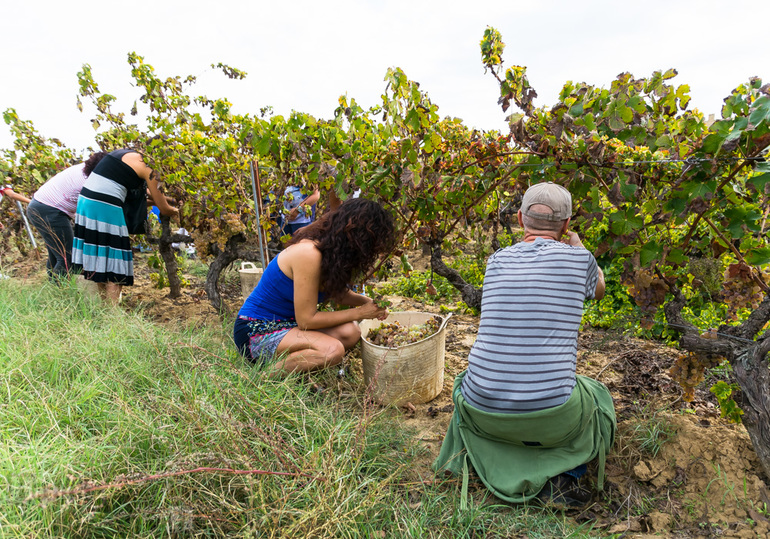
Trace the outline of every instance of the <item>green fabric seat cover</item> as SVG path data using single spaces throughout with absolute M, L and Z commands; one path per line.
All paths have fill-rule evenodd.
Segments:
M 515 503 L 525 502 L 535 497 L 549 479 L 598 457 L 598 487 L 603 489 L 605 459 L 614 441 L 616 429 L 616 418 L 611 395 L 603 383 L 577 374 L 575 388 L 566 403 L 553 408 L 520 414 L 491 413 L 479 410 L 467 404 L 459 389 L 465 372 L 456 377 L 453 392 L 455 410 L 439 455 L 432 467 L 437 472 L 447 470 L 454 474 L 463 474 L 464 484 L 467 491 L 468 459 L 479 477 L 489 490 L 501 499 Z

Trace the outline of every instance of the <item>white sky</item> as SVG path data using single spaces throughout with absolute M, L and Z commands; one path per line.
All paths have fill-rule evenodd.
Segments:
M 459 116 L 470 126 L 482 129 L 505 129 L 504 114 L 497 104 L 498 89 L 495 80 L 483 71 L 478 44 L 487 25 L 498 28 L 506 44 L 505 65 L 527 65 L 530 82 L 539 93 L 536 105 L 552 105 L 565 80 L 576 80 L 607 87 L 619 72 L 629 71 L 636 77 L 647 77 L 655 70 L 674 67 L 680 72 L 673 82 L 691 85 L 692 105 L 705 113 L 719 113 L 722 100 L 736 86 L 755 74 L 770 83 L 770 57 L 767 26 L 770 21 L 770 1 L 736 5 L 722 0 L 650 0 L 630 3 L 622 0 L 474 0 L 299 0 L 164 0 L 117 2 L 106 0 L 3 0 L 0 44 L 0 112 L 14 107 L 22 119 L 30 120 L 45 137 L 56 137 L 77 150 L 93 145 L 92 109 L 76 110 L 77 72 L 88 62 L 101 91 L 119 98 L 113 110 L 128 112 L 139 92 L 132 87 L 127 55 L 132 50 L 143 56 L 161 77 L 199 75 L 193 94 L 229 98 L 237 112 L 257 113 L 262 106 L 272 105 L 276 114 L 288 114 L 293 108 L 323 118 L 330 118 L 341 94 L 347 94 L 366 107 L 379 103 L 387 67 L 399 66 L 429 94 L 443 116 Z M 247 79 L 233 82 L 208 66 L 219 61 L 248 72 Z M 0 148 L 9 148 L 13 143 L 7 126 L 0 121 Z

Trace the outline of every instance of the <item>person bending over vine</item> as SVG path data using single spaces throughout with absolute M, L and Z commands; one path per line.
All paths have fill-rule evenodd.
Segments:
M 240 353 L 250 361 L 264 365 L 277 361 L 275 367 L 286 372 L 307 371 L 339 364 L 347 351 L 359 341 L 361 333 L 358 322 L 365 319 L 386 319 L 387 310 L 376 305 L 371 298 L 352 292 L 347 286 L 371 269 L 378 257 L 391 249 L 396 234 L 392 216 L 376 202 L 364 199 L 351 199 L 342 204 L 337 210 L 328 212 L 320 219 L 298 231 L 283 251 L 268 264 L 257 286 L 242 306 L 234 326 L 234 341 Z M 318 304 L 327 300 L 350 309 L 319 311 Z
M 35 192 L 27 210 L 28 218 L 42 236 L 48 251 L 48 258 L 46 266 L 49 279 L 56 281 L 58 277 L 65 276 L 72 270 L 72 247 L 74 238 L 72 222 L 81 190 L 91 172 L 107 153 L 100 151 L 91 154 L 86 161 L 67 168 L 52 177 Z
M 159 188 L 156 174 L 144 161 L 142 154 L 133 149 L 122 149 L 113 151 L 102 158 L 85 181 L 78 197 L 73 228 L 72 271 L 82 271 L 85 278 L 97 284 L 101 297 L 115 304 L 119 303 L 123 286 L 132 286 L 134 282 L 134 268 L 130 234 L 144 233 L 144 226 L 147 216 L 147 192 L 163 214 L 170 217 L 178 215 L 178 210 L 170 204 Z

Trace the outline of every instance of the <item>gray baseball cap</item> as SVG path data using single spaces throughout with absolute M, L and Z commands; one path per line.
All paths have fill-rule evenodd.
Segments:
M 521 208 L 522 213 L 528 217 L 550 221 L 563 221 L 571 217 L 572 213 L 572 201 L 570 192 L 565 188 L 552 182 L 543 182 L 534 185 L 528 188 L 523 197 Z M 552 213 L 543 213 L 532 211 L 528 208 L 536 204 L 541 204 L 551 208 Z

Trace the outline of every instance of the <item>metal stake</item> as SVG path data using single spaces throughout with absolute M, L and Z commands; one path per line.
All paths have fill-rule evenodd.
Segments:
M 27 232 L 32 244 L 34 249 L 37 249 L 37 245 L 35 240 L 29 223 L 21 203 L 20 201 L 16 200 L 16 203 L 25 225 Z
M 267 267 L 266 263 L 265 252 L 263 245 L 263 241 L 260 212 L 260 204 L 261 200 L 258 196 L 257 189 L 257 180 L 255 177 L 255 166 L 253 161 L 250 161 L 251 180 L 254 199 L 255 211 L 257 218 L 257 228 L 260 251 L 260 259 L 263 269 Z

